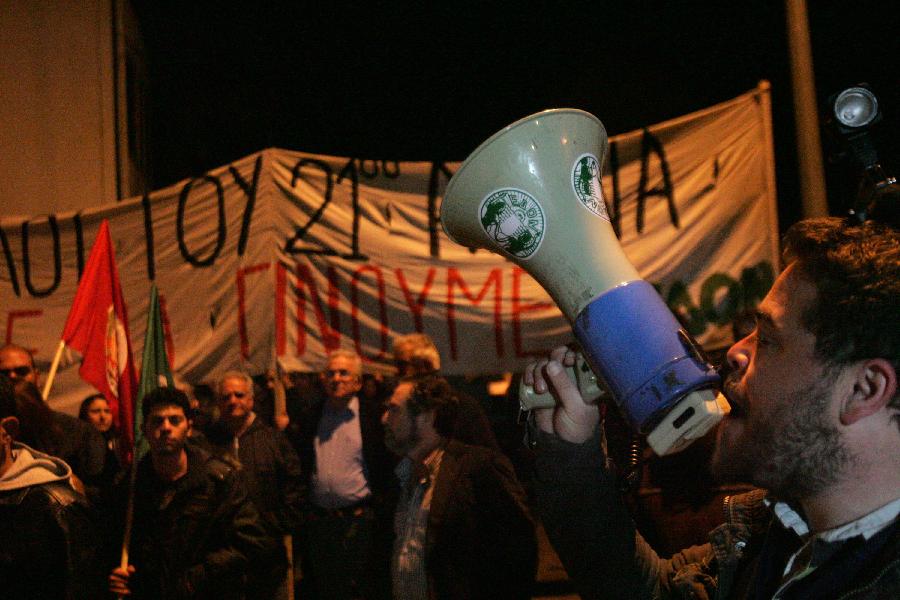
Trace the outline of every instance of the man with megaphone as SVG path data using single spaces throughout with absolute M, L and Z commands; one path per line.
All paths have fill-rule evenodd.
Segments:
M 539 393 L 552 392 L 559 405 L 534 411 L 532 429 L 536 458 L 537 503 L 549 536 L 583 598 L 900 598 L 900 397 L 897 392 L 900 355 L 900 232 L 887 225 L 871 221 L 860 224 L 837 218 L 803 220 L 789 229 L 784 241 L 786 267 L 756 311 L 756 326 L 751 334 L 735 343 L 727 353 L 730 370 L 722 385 L 732 411 L 719 423 L 711 470 L 722 480 L 750 482 L 764 489 L 725 499 L 725 523 L 712 531 L 707 544 L 690 548 L 667 559 L 660 558 L 636 531 L 609 468 L 598 406 L 585 403 L 565 368 L 575 364 L 574 352 L 562 347 L 528 368 L 523 379 Z

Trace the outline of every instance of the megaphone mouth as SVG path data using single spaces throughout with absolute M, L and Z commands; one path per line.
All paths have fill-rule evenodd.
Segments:
M 513 130 L 526 125 L 540 126 L 542 119 L 568 114 L 586 117 L 596 122 L 602 128 L 602 124 L 596 116 L 583 110 L 572 108 L 558 108 L 545 110 L 524 117 L 501 129 L 479 145 L 463 162 L 451 178 L 443 195 L 443 199 L 450 197 L 456 182 L 462 178 L 462 174 L 470 164 L 476 161 L 481 153 L 498 139 Z M 464 242 L 454 237 L 447 227 L 442 217 L 441 226 L 448 238 L 459 245 L 466 245 Z M 511 181 L 509 189 L 517 189 Z M 440 214 L 443 214 L 443 201 L 442 203 Z M 564 138 L 563 143 L 567 143 Z

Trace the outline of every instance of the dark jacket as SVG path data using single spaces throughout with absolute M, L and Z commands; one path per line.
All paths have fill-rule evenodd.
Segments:
M 129 562 L 135 566 L 136 571 L 130 582 L 134 599 L 205 598 L 243 598 L 245 575 L 257 559 L 271 553 L 274 542 L 266 533 L 265 527 L 256 509 L 249 500 L 244 486 L 231 465 L 188 443 L 185 449 L 188 454 L 188 472 L 174 483 L 163 482 L 155 475 L 149 455 L 139 463 L 135 493 L 134 524 Z
M 208 440 L 217 455 L 226 455 L 237 461 L 251 499 L 264 519 L 280 534 L 288 534 L 294 532 L 299 524 L 304 493 L 300 461 L 294 449 L 282 433 L 265 424 L 258 416 L 250 426 L 239 438 L 238 456 L 233 456 L 233 436 L 221 422 L 214 424 L 209 430 Z
M 710 532 L 709 543 L 684 550 L 667 559 L 660 559 L 637 532 L 625 508 L 604 457 L 599 436 L 581 445 L 570 444 L 546 433 L 539 433 L 535 466 L 538 508 L 549 537 L 582 598 L 721 598 L 770 598 L 775 592 L 789 556 L 802 545 L 796 534 L 783 528 L 763 501 L 766 491 L 758 490 L 727 499 L 724 523 Z M 900 522 L 896 522 L 866 542 L 849 540 L 837 553 L 790 590 L 786 598 L 858 598 L 883 599 L 900 597 Z
M 52 411 L 52 421 L 61 434 L 56 451 L 58 456 L 67 463 L 86 486 L 95 486 L 102 484 L 107 452 L 106 443 L 101 433 L 88 423 L 64 413 Z
M 454 390 L 454 394 L 457 399 L 457 413 L 452 438 L 466 444 L 486 447 L 500 451 L 500 447 L 492 429 L 490 421 L 483 407 L 477 399 L 459 390 Z
M 0 595 L 7 600 L 32 599 L 78 599 L 103 597 L 106 584 L 101 557 L 98 551 L 96 521 L 83 496 L 75 492 L 67 482 L 52 482 L 0 493 Z
M 437 477 L 428 520 L 425 561 L 431 588 L 438 599 L 465 599 L 530 598 L 537 564 L 537 548 L 534 525 L 526 505 L 527 500 L 510 464 L 504 455 L 491 449 L 452 441 L 447 444 Z

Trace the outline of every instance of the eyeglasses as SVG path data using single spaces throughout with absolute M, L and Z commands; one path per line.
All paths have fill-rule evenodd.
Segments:
M 33 371 L 32 367 L 28 366 L 20 366 L 18 367 L 7 368 L 5 369 L 0 369 L 0 375 L 10 377 L 14 374 L 18 377 L 24 377 L 28 375 Z
M 332 370 L 330 369 L 325 371 L 325 376 L 330 379 L 336 376 L 342 378 L 347 378 L 355 375 L 350 371 L 346 369 L 340 369 Z
M 232 391 L 234 392 L 229 392 L 221 394 L 221 399 L 226 399 L 232 396 L 239 399 L 243 399 L 247 396 L 247 392 L 237 391 Z

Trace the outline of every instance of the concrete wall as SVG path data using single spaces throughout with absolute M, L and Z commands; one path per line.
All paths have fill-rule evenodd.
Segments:
M 116 121 L 116 93 L 124 94 L 124 85 L 115 85 L 115 60 L 113 60 L 118 46 L 120 56 L 124 43 L 114 41 L 114 29 L 121 30 L 122 19 L 130 16 L 124 0 L 81 0 L 79 1 L 5 0 L 0 11 L 0 216 L 56 213 L 117 201 L 117 172 L 124 172 L 125 188 L 121 195 L 129 196 L 128 174 L 133 170 L 127 166 L 117 170 L 117 136 L 126 141 L 119 118 L 119 128 Z M 120 25 L 118 29 L 112 25 L 115 19 Z

